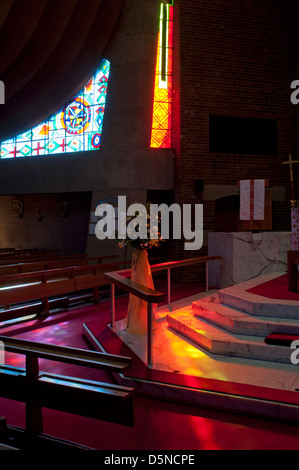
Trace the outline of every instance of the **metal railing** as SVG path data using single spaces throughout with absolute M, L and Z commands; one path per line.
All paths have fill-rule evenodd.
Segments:
M 115 285 L 126 291 L 147 302 L 147 342 L 148 364 L 152 366 L 153 360 L 153 304 L 156 304 L 165 301 L 166 296 L 165 294 L 143 286 L 131 280 L 116 272 L 112 272 L 108 273 L 105 273 L 105 278 L 110 282 L 111 322 L 111 327 L 115 327 Z
M 115 285 L 131 294 L 132 294 L 147 302 L 147 323 L 148 327 L 147 336 L 147 361 L 148 365 L 153 365 L 153 304 L 157 304 L 165 301 L 166 298 L 166 294 L 148 288 L 130 280 L 127 276 L 130 276 L 131 269 L 127 269 L 116 272 L 111 272 L 103 274 L 110 283 L 110 301 L 111 323 L 111 327 L 115 328 Z M 193 258 L 156 264 L 151 266 L 152 273 L 167 270 L 167 302 L 169 306 L 171 302 L 171 269 L 203 263 L 206 265 L 206 293 L 209 289 L 208 274 L 208 262 L 215 260 L 221 260 L 222 256 L 204 256 Z

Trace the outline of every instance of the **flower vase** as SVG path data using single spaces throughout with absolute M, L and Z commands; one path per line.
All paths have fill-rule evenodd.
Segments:
M 299 251 L 299 208 L 292 208 L 291 211 L 291 223 L 291 249 L 295 251 Z
M 126 330 L 131 333 L 138 334 L 147 334 L 147 302 L 131 294 L 130 293 L 129 299 L 128 312 L 126 318 Z M 131 280 L 149 288 L 154 289 L 154 287 L 151 270 L 148 260 L 147 249 L 135 249 L 132 256 L 131 276 Z M 155 320 L 154 307 L 153 310 L 153 325 L 155 329 Z

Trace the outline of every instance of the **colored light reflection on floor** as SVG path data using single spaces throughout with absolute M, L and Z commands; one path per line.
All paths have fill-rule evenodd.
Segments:
M 51 325 L 50 329 L 46 319 L 38 319 L 26 323 L 26 329 L 30 330 L 30 329 L 35 327 L 33 342 L 44 344 L 54 344 L 60 346 L 65 346 L 68 341 L 68 337 L 72 335 L 72 326 L 71 322 L 67 321 L 51 324 Z M 5 364 L 9 366 L 24 368 L 25 366 L 25 355 L 13 353 L 5 351 Z M 63 373 L 65 369 L 65 365 L 62 363 L 58 363 L 54 365 L 54 362 L 47 360 L 40 359 L 39 361 L 40 371 L 51 372 L 55 370 L 56 373 Z M 48 320 L 51 322 L 51 316 Z M 45 326 L 42 325 L 45 320 Z
M 216 442 L 217 439 L 215 435 L 215 427 L 210 419 L 203 418 L 203 417 L 199 418 L 196 416 L 190 416 L 190 421 L 194 431 L 194 435 L 198 437 L 198 442 L 200 442 L 201 450 L 220 450 L 219 443 Z
M 168 327 L 165 311 L 162 312 L 156 311 L 157 323 L 157 327 L 154 333 L 153 350 L 153 354 L 154 360 L 153 369 L 183 374 L 188 376 L 205 377 L 221 380 L 227 380 L 225 374 L 217 368 L 211 371 L 211 361 L 207 353 L 187 339 Z M 147 335 L 136 335 L 128 333 L 125 329 L 125 324 L 123 320 L 116 323 L 114 331 L 134 352 L 138 356 L 147 364 Z M 184 313 L 187 317 L 193 314 L 189 306 L 184 309 L 180 309 L 180 314 Z

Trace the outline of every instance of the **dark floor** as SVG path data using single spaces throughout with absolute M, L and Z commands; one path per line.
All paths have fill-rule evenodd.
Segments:
M 43 412 L 45 433 L 99 450 L 269 450 L 299 450 L 299 431 L 297 426 L 199 408 L 176 403 L 136 396 L 135 404 L 136 422 L 133 428 L 76 416 L 46 409 Z M 82 335 L 82 323 L 94 320 L 101 320 L 104 324 L 109 322 L 109 300 L 96 305 L 87 306 L 49 317 L 43 321 L 34 321 L 23 323 L 0 330 L 0 335 L 6 335 L 48 343 L 88 349 L 89 347 Z M 25 426 L 24 405 L 5 399 L 0 399 L 0 415 L 6 417 L 8 425 Z M 71 373 L 75 375 L 97 379 L 104 377 L 99 372 L 41 360 L 40 365 L 41 369 L 61 374 Z M 198 286 L 192 285 L 178 284 L 172 288 L 176 299 L 198 292 Z M 116 300 L 116 310 L 117 320 L 125 316 L 128 299 L 125 295 Z M 7 354 L 6 362 L 19 366 L 23 362 L 20 356 Z

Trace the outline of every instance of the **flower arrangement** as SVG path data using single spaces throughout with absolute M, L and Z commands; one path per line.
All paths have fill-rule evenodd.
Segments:
M 291 209 L 298 208 L 299 206 L 299 201 L 297 200 L 290 200 L 291 205 Z
M 144 224 L 144 228 L 143 235 L 136 238 L 136 226 L 139 222 L 136 225 L 136 220 L 135 216 L 126 216 L 126 231 L 127 235 L 126 238 L 117 238 L 118 247 L 122 248 L 126 246 L 130 246 L 134 249 L 141 249 L 147 250 L 155 247 L 159 247 L 164 240 L 162 239 L 160 231 L 159 231 L 161 219 L 158 215 L 155 218 L 154 225 L 150 222 L 153 222 L 153 218 L 151 218 L 150 209 L 150 203 L 148 203 L 144 206 L 146 209 L 146 220 L 143 220 Z M 154 234 L 154 238 L 150 237 Z

